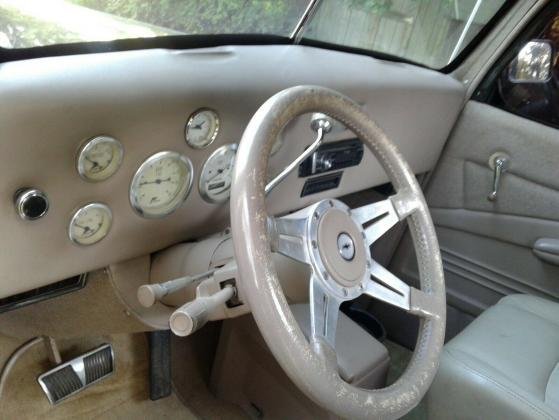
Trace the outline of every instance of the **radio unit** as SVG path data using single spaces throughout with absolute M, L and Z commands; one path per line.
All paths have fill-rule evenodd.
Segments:
M 326 143 L 319 147 L 316 152 L 300 164 L 299 169 L 299 177 L 307 177 L 359 165 L 363 157 L 363 143 L 358 139 L 350 139 L 330 143 Z

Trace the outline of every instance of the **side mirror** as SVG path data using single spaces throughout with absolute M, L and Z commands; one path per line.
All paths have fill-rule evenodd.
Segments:
M 517 56 L 509 66 L 509 72 L 508 76 L 510 81 L 514 83 L 546 83 L 551 79 L 552 73 L 553 51 L 551 43 L 545 40 L 532 40 L 527 43 L 519 52 Z

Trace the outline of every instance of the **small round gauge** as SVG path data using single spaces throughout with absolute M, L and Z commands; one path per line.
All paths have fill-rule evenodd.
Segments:
M 216 112 L 207 108 L 203 108 L 194 112 L 188 119 L 185 129 L 185 137 L 187 144 L 196 149 L 201 149 L 206 147 L 214 141 L 218 135 L 220 124 L 219 118 Z
M 119 168 L 122 162 L 124 153 L 122 144 L 117 140 L 108 136 L 97 136 L 87 141 L 79 150 L 77 160 L 77 170 L 81 177 L 87 181 L 98 182 L 105 180 L 114 174 Z
M 175 152 L 169 151 L 164 151 L 154 154 L 141 164 L 133 178 L 130 189 L 130 201 L 134 209 L 142 216 L 149 218 L 163 217 L 175 211 L 184 201 L 190 192 L 193 176 L 193 167 L 189 159 Z
M 234 165 L 237 149 L 237 144 L 229 144 L 221 147 L 212 153 L 203 166 L 199 181 L 199 189 L 200 193 L 205 200 L 212 203 L 223 203 L 229 199 L 231 187 Z
M 72 217 L 69 225 L 68 232 L 70 239 L 75 243 L 82 245 L 91 245 L 96 243 L 103 239 L 108 233 L 112 224 L 112 214 L 110 208 L 104 204 L 98 203 L 90 203 L 77 210 Z

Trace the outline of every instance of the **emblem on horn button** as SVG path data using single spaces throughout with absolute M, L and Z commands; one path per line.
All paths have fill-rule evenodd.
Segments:
M 349 261 L 353 260 L 355 253 L 355 245 L 352 238 L 346 233 L 344 232 L 339 235 L 337 240 L 338 248 L 340 254 L 344 260 Z

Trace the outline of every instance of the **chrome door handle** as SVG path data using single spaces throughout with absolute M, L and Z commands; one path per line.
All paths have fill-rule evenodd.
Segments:
M 502 174 L 508 170 L 509 166 L 509 157 L 502 155 L 495 155 L 490 162 L 490 166 L 494 169 L 493 185 L 493 189 L 490 193 L 487 198 L 488 200 L 493 202 L 497 200 L 498 192 L 501 178 Z

